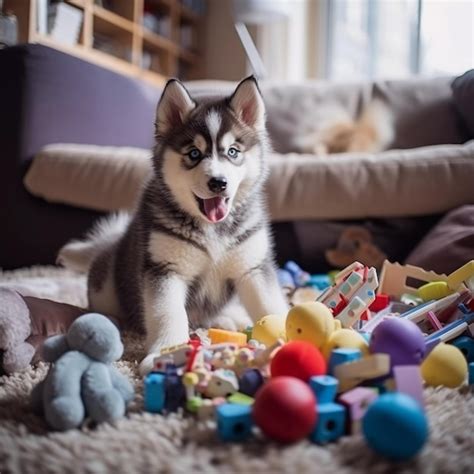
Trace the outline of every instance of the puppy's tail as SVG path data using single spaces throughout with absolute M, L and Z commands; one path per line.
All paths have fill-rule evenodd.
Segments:
M 73 240 L 69 242 L 61 248 L 56 259 L 56 263 L 75 271 L 87 273 L 95 257 L 101 253 L 119 240 L 125 231 L 130 220 L 130 215 L 126 213 L 118 213 L 99 220 L 87 234 L 85 238 L 81 240 Z

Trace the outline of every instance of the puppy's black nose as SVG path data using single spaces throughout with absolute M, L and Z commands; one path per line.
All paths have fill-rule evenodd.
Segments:
M 227 187 L 227 182 L 226 178 L 222 177 L 212 177 L 208 182 L 208 186 L 211 191 L 215 193 L 218 193 L 224 191 Z

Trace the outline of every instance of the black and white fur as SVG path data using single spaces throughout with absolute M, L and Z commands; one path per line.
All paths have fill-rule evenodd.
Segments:
M 153 158 L 154 173 L 146 185 L 136 212 L 129 218 L 119 215 L 101 223 L 89 236 L 89 240 L 71 242 L 60 251 L 59 261 L 67 266 L 89 268 L 89 299 L 92 310 L 116 316 L 132 326 L 145 329 L 147 354 L 141 365 L 143 374 L 151 370 L 154 356 L 163 347 L 185 342 L 188 338 L 189 327 L 219 325 L 232 329 L 245 325 L 249 315 L 254 321 L 267 314 L 286 314 L 287 305 L 277 282 L 268 222 L 262 190 L 267 175 L 266 156 L 268 145 L 265 126 L 265 109 L 256 81 L 251 77 L 241 82 L 230 98 L 194 101 L 178 80 L 169 80 L 158 105 L 156 120 L 156 145 Z M 203 202 L 217 202 L 222 204 L 218 222 L 214 222 L 204 210 Z M 210 186 L 211 179 L 225 181 L 225 189 Z

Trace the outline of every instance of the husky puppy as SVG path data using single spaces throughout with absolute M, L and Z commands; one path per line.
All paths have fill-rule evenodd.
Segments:
M 90 309 L 117 317 L 130 326 L 141 327 L 145 330 L 147 355 L 139 367 L 144 374 L 153 368 L 153 359 L 162 347 L 187 342 L 189 326 L 211 326 L 225 314 L 228 327 L 235 329 L 242 314 L 234 303 L 237 299 L 254 321 L 267 314 L 285 314 L 288 308 L 277 280 L 267 216 L 262 191 L 267 173 L 265 157 L 268 147 L 265 125 L 265 107 L 255 79 L 251 77 L 242 81 L 231 96 L 221 99 L 194 100 L 178 80 L 169 80 L 156 110 L 156 144 L 153 157 L 153 173 L 146 185 L 136 210 L 131 217 L 120 215 L 98 225 L 85 241 L 72 241 L 61 250 L 58 260 L 67 266 L 81 267 L 89 270 L 88 288 Z

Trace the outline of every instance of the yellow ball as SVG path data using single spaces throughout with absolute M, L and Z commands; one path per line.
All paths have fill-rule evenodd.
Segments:
M 309 302 L 294 306 L 289 312 L 286 321 L 286 332 L 288 341 L 299 340 L 309 342 L 313 344 L 320 349 L 324 345 L 336 328 L 336 324 L 333 316 L 329 308 L 322 303 L 318 302 Z
M 328 360 L 331 354 L 332 350 L 339 348 L 346 348 L 359 349 L 363 357 L 369 353 L 368 345 L 364 337 L 352 329 L 344 328 L 335 331 L 330 337 L 324 345 L 322 349 L 323 356 Z
M 274 344 L 279 339 L 286 340 L 285 327 L 285 316 L 277 315 L 266 315 L 256 322 L 252 330 L 252 339 L 255 339 L 268 347 Z
M 468 369 L 466 360 L 462 352 L 455 346 L 443 343 L 439 343 L 429 354 L 421 365 L 421 374 L 426 384 L 432 386 L 444 386 L 454 388 L 462 384 L 466 377 Z

